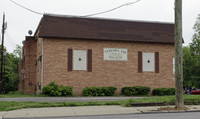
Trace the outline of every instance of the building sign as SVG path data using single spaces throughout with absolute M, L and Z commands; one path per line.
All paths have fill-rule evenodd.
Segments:
M 128 55 L 128 50 L 127 49 L 113 48 L 104 48 L 103 50 L 104 56 L 104 60 L 109 61 L 127 61 L 128 60 L 128 56 L 127 53 Z

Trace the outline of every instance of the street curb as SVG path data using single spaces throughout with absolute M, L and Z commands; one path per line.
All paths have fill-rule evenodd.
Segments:
M 133 107 L 142 107 L 155 106 L 171 106 L 175 105 L 175 102 L 172 102 L 168 104 L 166 103 L 161 102 L 159 103 L 131 103 L 130 105 Z M 200 101 L 197 102 L 187 101 L 183 103 L 185 104 L 183 105 L 196 105 L 200 104 Z
M 167 104 L 163 103 L 131 103 L 131 106 L 134 107 L 142 107 L 155 106 L 167 106 Z
M 200 112 L 200 110 L 197 110 L 193 111 L 158 111 L 152 112 L 154 111 L 150 112 L 145 112 L 141 114 L 150 114 L 163 113 L 185 113 L 196 112 Z M 140 114 L 142 113 L 137 113 Z M 136 114 L 136 113 L 135 112 L 135 114 Z

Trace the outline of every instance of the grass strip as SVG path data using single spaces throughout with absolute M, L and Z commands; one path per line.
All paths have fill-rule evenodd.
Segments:
M 123 102 L 119 101 L 112 101 L 96 102 L 98 101 L 94 102 L 16 102 L 12 101 L 12 102 L 11 102 L 4 101 L 0 102 L 0 111 L 7 111 L 20 109 L 25 108 L 34 108 L 51 107 L 66 107 L 83 106 L 95 106 L 112 105 L 119 105 Z
M 131 103 L 160 103 L 171 104 L 175 103 L 176 99 L 175 96 L 152 96 L 154 97 L 143 98 L 133 99 L 125 100 L 122 105 L 125 106 L 131 106 Z M 190 104 L 195 104 L 199 105 L 200 99 L 200 95 L 184 95 L 184 102 L 194 102 Z
M 40 94 L 38 95 L 34 95 L 20 94 L 2 94 L 1 93 L 0 98 L 9 98 L 22 97 L 48 97 L 48 96 Z
M 155 96 L 157 97 L 152 97 L 142 98 L 132 99 L 117 101 L 104 101 L 86 102 L 13 102 L 15 101 L 10 102 L 4 101 L 0 102 L 0 111 L 7 111 L 20 109 L 25 108 L 34 108 L 51 107 L 64 107 L 81 106 L 95 106 L 112 105 L 117 105 L 128 106 L 126 107 L 131 106 L 131 103 L 159 103 L 157 102 L 163 103 L 170 104 L 173 102 L 175 102 L 175 96 Z M 200 95 L 184 95 L 184 98 L 185 102 L 194 102 L 190 104 L 195 104 L 199 105 L 200 99 Z

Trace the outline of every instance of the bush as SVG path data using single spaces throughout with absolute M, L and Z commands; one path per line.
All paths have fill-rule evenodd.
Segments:
M 153 95 L 159 96 L 170 95 L 175 95 L 175 88 L 155 88 L 153 91 Z
M 46 86 L 44 86 L 42 90 L 42 94 L 44 94 L 50 96 L 72 96 L 73 95 L 72 91 L 72 87 L 66 86 L 60 86 L 56 84 L 54 83 L 56 82 L 52 82 L 50 83 Z
M 140 96 L 149 95 L 150 93 L 150 88 L 148 87 L 138 86 L 134 86 L 136 87 L 123 87 L 121 93 L 122 91 L 122 95 L 129 96 Z
M 117 89 L 116 87 L 87 87 L 82 90 L 84 91 L 82 91 L 84 96 L 113 96 L 115 92 Z

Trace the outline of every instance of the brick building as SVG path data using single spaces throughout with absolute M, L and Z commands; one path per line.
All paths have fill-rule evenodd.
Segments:
M 151 89 L 162 87 L 174 87 L 173 61 L 174 55 L 174 24 L 168 23 L 147 22 L 135 21 L 115 20 L 79 17 L 63 16 L 57 16 L 45 14 L 41 20 L 35 33 L 34 36 L 27 36 L 23 47 L 23 58 L 20 64 L 20 77 L 19 89 L 24 90 L 24 92 L 28 94 L 39 93 L 42 87 L 53 81 L 60 85 L 68 86 L 72 86 L 75 95 L 81 95 L 83 88 L 87 86 L 89 87 L 94 86 L 98 87 L 105 86 L 113 86 L 117 87 L 116 93 L 120 95 L 121 88 L 125 86 L 146 86 L 151 87 Z

